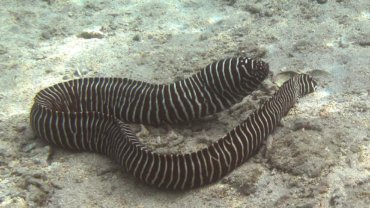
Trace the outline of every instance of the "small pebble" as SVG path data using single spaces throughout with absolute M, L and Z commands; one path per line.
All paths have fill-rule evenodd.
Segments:
M 96 176 L 101 176 L 106 174 L 109 173 L 115 172 L 119 170 L 117 167 L 109 167 L 102 169 L 98 169 L 96 174 L 98 175 Z
M 318 3 L 321 4 L 327 3 L 327 0 L 317 0 Z
M 17 196 L 13 198 L 7 197 L 3 200 L 1 200 L 1 207 L 15 207 L 24 208 L 29 207 L 29 204 L 21 197 Z
M 208 35 L 204 34 L 201 34 L 199 37 L 199 41 L 203 41 L 208 39 Z
M 36 144 L 37 143 L 30 143 L 32 144 L 28 144 L 23 147 L 22 146 L 22 151 L 25 152 L 29 152 L 33 149 L 35 148 Z
M 83 179 L 81 178 L 77 178 L 73 180 L 76 182 L 74 183 L 82 183 L 83 181 Z
M 269 10 L 265 11 L 264 15 L 267 17 L 272 17 L 273 15 L 273 11 L 272 10 Z
M 7 149 L 3 147 L 0 147 L 0 156 L 7 157 L 11 155 L 9 154 Z
M 41 33 L 41 34 L 42 39 L 48 40 L 49 39 L 53 36 L 52 35 L 50 31 L 45 31 Z
M 77 37 L 87 39 L 91 39 L 95 38 L 97 39 L 101 39 L 105 36 L 100 32 L 94 31 L 91 31 L 87 32 L 83 32 L 77 35 Z
M 41 0 L 45 2 L 46 2 L 50 5 L 56 1 L 57 0 Z
M 133 41 L 140 41 L 141 39 L 139 35 L 137 34 L 133 37 Z
M 0 55 L 6 54 L 8 51 L 3 45 L 0 45 Z
M 19 125 L 14 127 L 17 132 L 20 133 L 25 131 L 27 127 L 28 126 L 23 125 Z
M 29 176 L 26 177 L 25 186 L 33 185 L 45 192 L 48 192 L 48 188 L 46 184 L 40 179 L 35 178 L 31 177 L 27 177 Z
M 370 41 L 368 40 L 362 40 L 358 41 L 358 44 L 363 47 L 367 47 L 370 46 Z
M 351 145 L 350 148 L 351 152 L 356 153 L 360 152 L 361 151 L 361 147 L 358 145 Z
M 314 204 L 310 203 L 307 204 L 295 206 L 298 208 L 310 208 L 314 207 Z
M 246 5 L 245 9 L 252 14 L 257 14 L 261 12 L 262 8 L 260 5 L 256 5 L 252 4 L 250 5 Z
M 51 69 L 46 69 L 45 72 L 47 74 L 51 73 L 52 72 L 54 71 Z
M 32 161 L 33 162 L 36 164 L 48 165 L 48 161 L 52 153 L 52 148 L 51 150 L 50 146 L 45 146 L 41 148 L 35 148 L 35 151 L 34 149 L 35 156 L 33 156 Z

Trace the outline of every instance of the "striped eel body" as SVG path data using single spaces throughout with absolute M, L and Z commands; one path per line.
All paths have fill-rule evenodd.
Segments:
M 268 74 L 268 66 L 265 62 L 244 58 L 229 58 L 210 64 L 201 71 L 186 79 L 167 85 L 157 85 L 128 79 L 114 78 L 86 78 L 60 83 L 40 91 L 35 98 L 35 102 L 31 110 L 30 118 L 31 126 L 38 136 L 52 144 L 74 150 L 99 152 L 114 158 L 128 171 L 145 183 L 166 189 L 187 189 L 197 187 L 214 182 L 225 175 L 255 154 L 269 134 L 273 132 L 278 123 L 294 104 L 298 98 L 308 93 L 313 92 L 316 84 L 308 75 L 299 75 L 286 82 L 273 96 L 243 122 L 228 133 L 222 138 L 205 148 L 195 152 L 183 154 L 161 154 L 153 152 L 141 143 L 125 122 L 143 123 L 152 125 L 185 122 L 218 112 L 232 105 L 257 88 Z

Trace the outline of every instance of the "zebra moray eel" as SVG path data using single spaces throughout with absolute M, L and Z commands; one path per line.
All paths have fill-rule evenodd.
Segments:
M 299 97 L 314 91 L 316 83 L 307 75 L 299 75 L 286 82 L 273 96 L 243 122 L 228 133 L 222 138 L 205 148 L 195 152 L 183 154 L 161 154 L 153 152 L 141 143 L 125 122 L 132 122 L 156 125 L 164 123 L 174 123 L 190 121 L 222 110 L 232 105 L 257 88 L 266 77 L 269 71 L 267 63 L 246 58 L 240 57 L 221 60 L 208 65 L 201 71 L 186 79 L 167 85 L 158 85 L 122 78 L 84 78 L 57 84 L 40 91 L 35 98 L 35 102 L 31 110 L 30 118 L 31 126 L 37 135 L 48 142 L 65 148 L 80 151 L 84 150 L 102 153 L 115 159 L 129 172 L 146 183 L 160 188 L 180 190 L 198 187 L 216 181 L 254 155 L 268 135 L 273 132 L 281 118 L 286 115 Z

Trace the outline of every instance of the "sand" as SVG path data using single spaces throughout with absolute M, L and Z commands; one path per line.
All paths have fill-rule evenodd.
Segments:
M 260 1 L 232 0 L 225 1 L 167 0 L 120 1 L 48 0 L 1 0 L 0 17 L 0 207 L 301 207 L 368 207 L 370 202 L 370 48 L 370 2 L 366 0 L 345 1 L 341 0 L 319 1 L 310 0 Z M 319 84 L 317 92 L 301 99 L 294 109 L 285 117 L 282 124 L 257 155 L 218 182 L 205 187 L 184 192 L 161 191 L 141 183 L 105 156 L 92 153 L 76 153 L 49 146 L 34 135 L 29 125 L 29 112 L 35 95 L 39 90 L 56 83 L 74 78 L 103 76 L 124 77 L 155 83 L 169 83 L 189 76 L 215 60 L 240 55 L 261 58 L 269 63 L 274 76 L 264 83 L 264 88 L 253 93 L 257 100 L 247 97 L 240 104 L 209 118 L 186 125 L 156 128 L 132 125 L 145 144 L 160 152 L 182 152 L 193 151 L 220 137 L 235 126 L 273 92 L 281 78 L 294 72 L 312 74 Z

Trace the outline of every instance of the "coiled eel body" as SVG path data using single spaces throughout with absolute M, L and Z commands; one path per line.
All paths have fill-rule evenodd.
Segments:
M 64 148 L 81 151 L 90 151 L 102 153 L 115 159 L 128 171 L 145 183 L 164 189 L 180 190 L 198 187 L 218 180 L 255 154 L 269 134 L 273 132 L 281 118 L 286 115 L 299 97 L 314 91 L 316 83 L 307 75 L 299 75 L 286 82 L 273 96 L 243 122 L 217 141 L 205 148 L 195 152 L 183 154 L 160 154 L 152 151 L 142 144 L 131 130 L 127 126 L 126 122 L 140 123 L 154 125 L 185 122 L 218 112 L 234 104 L 257 88 L 267 75 L 269 70 L 267 63 L 241 57 L 217 61 L 207 66 L 201 71 L 186 79 L 167 85 L 158 85 L 122 78 L 86 78 L 74 80 L 57 84 L 40 91 L 36 96 L 34 104 L 31 109 L 30 120 L 32 128 L 39 137 L 50 143 Z

